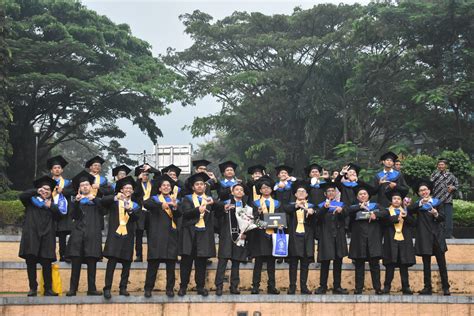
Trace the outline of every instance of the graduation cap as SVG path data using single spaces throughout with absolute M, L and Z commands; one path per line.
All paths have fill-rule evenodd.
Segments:
M 280 165 L 276 167 L 275 168 L 275 169 L 277 173 L 277 175 L 282 171 L 284 170 L 288 172 L 288 174 L 291 174 L 293 172 L 293 168 L 287 165 Z
M 262 172 L 260 173 L 264 174 L 266 169 L 265 166 L 261 165 L 252 165 L 254 166 L 250 166 L 247 170 L 248 174 L 252 175 L 253 174 L 256 172 Z
M 302 188 L 305 189 L 306 192 L 309 193 L 310 187 L 308 182 L 307 181 L 299 180 L 292 184 L 292 191 L 294 195 L 296 193 L 298 189 Z
M 45 185 L 49 186 L 52 192 L 57 185 L 57 182 L 49 176 L 47 176 L 45 175 L 33 181 L 33 186 L 36 188 L 40 188 Z
M 418 192 L 420 187 L 422 186 L 426 186 L 430 191 L 431 192 L 433 192 L 433 182 L 428 179 L 424 178 L 416 178 L 411 184 L 413 190 L 415 194 L 419 195 Z
M 161 170 L 162 174 L 168 173 L 170 171 L 175 172 L 177 177 L 179 177 L 180 173 L 181 173 L 182 169 L 174 165 L 175 164 L 170 164 L 170 165 L 166 167 Z
M 260 192 L 262 186 L 264 185 L 269 186 L 273 191 L 273 186 L 275 185 L 274 181 L 267 175 L 265 175 L 263 176 L 257 180 L 255 184 L 257 192 Z
M 115 193 L 117 193 L 126 185 L 130 184 L 135 190 L 136 185 L 136 182 L 132 176 L 127 176 L 117 181 L 115 187 Z
M 88 172 L 87 172 L 84 170 L 82 171 L 74 177 L 73 176 L 72 182 L 74 190 L 76 191 L 79 189 L 80 183 L 87 181 L 88 182 L 92 185 L 95 181 L 95 177 Z
M 348 164 L 349 168 L 348 170 L 354 170 L 358 175 L 361 169 L 361 167 L 353 163 L 350 163 Z
M 385 192 L 387 198 L 391 201 L 393 196 L 399 196 L 403 199 L 405 198 L 408 192 L 404 190 L 399 190 L 395 189 L 390 191 Z
M 218 165 L 221 173 L 222 175 L 228 167 L 230 167 L 235 171 L 238 165 L 235 162 L 231 161 L 226 161 Z
M 127 176 L 131 171 L 131 170 L 128 166 L 124 165 L 120 165 L 112 169 L 112 174 L 114 177 L 117 176 L 120 171 L 124 171 L 126 174 Z
M 157 169 L 146 163 L 139 166 L 135 167 L 134 172 L 137 177 L 142 173 L 144 172 L 144 166 L 146 165 L 150 166 L 150 169 L 147 170 L 148 173 L 159 174 L 161 174 L 161 172 Z
M 338 189 L 337 188 L 337 186 L 335 182 L 325 182 L 320 184 L 320 188 L 325 192 L 330 188 Z
M 161 186 L 163 182 L 168 181 L 170 183 L 172 191 L 176 183 L 169 175 L 165 174 L 163 174 L 157 178 L 156 183 L 158 190 L 156 191 L 159 191 L 159 189 Z
M 205 172 L 198 172 L 200 173 L 196 173 L 188 178 L 187 182 L 189 188 L 192 188 L 195 183 L 199 181 L 207 182 L 210 178 Z
M 101 157 L 100 156 L 96 156 L 88 160 L 85 164 L 85 168 L 90 168 L 91 165 L 95 163 L 100 163 L 101 165 L 106 161 Z
M 391 159 L 395 162 L 398 158 L 398 156 L 394 153 L 390 151 L 388 152 L 387 152 L 382 155 L 381 154 L 380 161 L 383 161 L 387 159 Z
M 202 166 L 206 166 L 207 167 L 210 163 L 211 165 L 211 162 L 207 160 L 203 159 L 199 160 L 196 160 L 192 161 L 192 164 L 195 169 L 196 169 Z
M 59 165 L 63 168 L 69 163 L 60 155 L 49 158 L 47 161 L 47 167 L 48 169 L 52 169 L 54 165 Z
M 365 182 L 361 181 L 358 181 L 358 185 L 354 187 L 353 186 L 353 190 L 356 196 L 357 196 L 360 191 L 364 190 L 368 193 L 369 197 L 375 194 L 375 188 L 369 184 Z
M 304 168 L 305 175 L 308 176 L 309 176 L 310 172 L 314 169 L 316 169 L 321 173 L 323 168 L 322 167 L 321 165 L 314 163 L 313 163 L 308 166 Z
M 443 157 L 439 157 L 438 160 L 438 164 L 439 162 L 443 162 L 447 164 L 448 164 L 448 159 Z

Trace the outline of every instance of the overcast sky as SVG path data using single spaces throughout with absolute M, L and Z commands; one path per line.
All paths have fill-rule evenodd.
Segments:
M 180 15 L 198 10 L 208 13 L 216 20 L 229 16 L 235 11 L 260 12 L 267 14 L 291 14 L 294 8 L 298 6 L 304 9 L 308 9 L 319 3 L 357 3 L 366 4 L 369 0 L 357 1 L 282 1 L 268 0 L 252 1 L 248 0 L 232 1 L 183 1 L 177 0 L 173 1 L 153 0 L 144 1 L 96 0 L 82 0 L 83 4 L 100 14 L 108 16 L 115 23 L 127 23 L 131 28 L 133 35 L 146 41 L 151 44 L 154 55 L 165 54 L 168 47 L 172 47 L 180 51 L 190 46 L 193 42 L 184 32 L 184 26 L 179 20 Z M 164 136 L 157 141 L 161 144 L 193 144 L 195 149 L 197 144 L 204 142 L 212 136 L 201 138 L 193 138 L 188 130 L 181 130 L 183 126 L 191 124 L 195 116 L 204 116 L 208 114 L 217 112 L 221 107 L 212 98 L 208 97 L 198 101 L 196 107 L 183 107 L 179 104 L 174 104 L 170 106 L 172 113 L 155 119 Z M 126 138 L 120 141 L 132 153 L 152 150 L 153 144 L 138 128 L 125 120 L 120 120 L 119 125 L 127 134 Z

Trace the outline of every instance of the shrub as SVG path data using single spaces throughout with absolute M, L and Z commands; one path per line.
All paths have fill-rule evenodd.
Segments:
M 453 204 L 454 212 L 453 216 L 454 226 L 474 226 L 474 202 L 454 199 Z
M 24 207 L 22 203 L 18 200 L 11 201 L 0 201 L 0 225 L 18 225 L 22 223 L 24 216 Z

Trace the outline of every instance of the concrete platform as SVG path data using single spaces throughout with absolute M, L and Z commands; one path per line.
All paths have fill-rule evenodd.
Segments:
M 196 295 L 170 298 L 156 295 L 148 299 L 141 296 L 120 297 L 115 295 L 111 300 L 107 301 L 102 297 L 89 297 L 85 296 L 69 297 L 6 297 L 0 298 L 0 309 L 2 315 L 89 315 L 94 312 L 104 315 L 203 315 L 209 316 L 220 315 L 334 315 L 471 315 L 474 311 L 473 307 L 474 300 L 473 296 L 412 296 L 390 295 L 384 296 L 364 295 L 226 295 L 219 297 L 212 295 L 204 298 Z

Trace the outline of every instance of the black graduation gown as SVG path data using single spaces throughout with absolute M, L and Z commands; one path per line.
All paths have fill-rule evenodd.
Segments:
M 150 213 L 149 219 L 148 236 L 147 235 L 148 245 L 147 260 L 177 260 L 179 248 L 179 232 L 178 227 L 173 229 L 171 219 L 163 208 L 161 203 L 156 195 L 144 201 L 144 206 Z M 181 211 L 179 207 L 176 209 L 172 209 L 173 218 L 176 225 L 178 225 L 178 220 L 181 216 Z
M 244 184 L 245 186 L 245 194 L 247 198 L 247 204 L 249 205 L 253 205 L 254 198 L 253 195 L 253 188 L 255 187 L 255 183 L 253 180 L 249 180 Z M 256 191 L 258 195 L 258 193 L 260 192 Z M 257 196 L 260 197 L 260 195 Z
M 72 203 L 73 205 L 72 198 L 78 193 L 73 190 L 72 184 L 70 180 L 64 180 L 68 182 L 66 184 L 65 182 L 65 186 L 63 189 L 62 193 L 65 198 L 66 198 L 68 205 L 68 213 L 65 215 L 61 216 L 60 220 L 58 221 L 57 222 L 56 229 L 56 233 L 64 232 L 69 234 L 72 228 Z
M 387 196 L 387 192 L 393 191 L 390 188 L 388 183 L 378 184 L 383 174 L 383 170 L 375 175 L 373 183 L 373 187 L 375 188 L 376 192 L 376 200 L 378 204 L 382 207 L 389 207 L 391 203 Z M 407 193 L 409 190 L 403 175 L 401 172 L 396 172 L 398 173 L 397 177 L 387 179 L 397 184 L 394 189 L 403 193 Z
M 411 266 L 416 263 L 414 247 L 413 246 L 413 240 L 412 228 L 415 224 L 414 218 L 409 214 L 405 217 L 402 232 L 404 239 L 403 241 L 398 241 L 394 239 L 395 231 L 394 223 L 398 223 L 398 215 L 390 216 L 388 209 L 383 218 L 384 226 L 383 256 L 383 265 L 392 264 L 398 265 L 398 263 Z
M 108 211 L 109 217 L 108 233 L 103 253 L 103 256 L 107 258 L 115 258 L 119 260 L 132 262 L 133 256 L 133 250 L 135 234 L 135 227 L 138 216 L 137 214 L 141 207 L 136 203 L 134 203 L 134 208 L 129 214 L 129 219 L 126 226 L 127 230 L 127 235 L 119 235 L 115 232 L 119 226 L 119 209 L 118 202 L 114 201 L 114 195 L 109 195 L 102 198 L 102 205 L 104 209 Z
M 322 189 L 318 186 L 310 186 L 310 191 L 308 195 L 308 202 L 313 204 L 316 206 L 320 204 L 321 202 L 325 201 L 326 198 L 324 194 L 324 190 Z
M 82 204 L 78 201 L 74 201 L 72 214 L 73 220 L 73 225 L 70 237 L 69 238 L 66 253 L 68 257 L 78 257 L 82 256 L 100 259 L 102 256 L 102 222 L 103 224 L 104 211 L 101 205 L 101 198 L 96 198 L 90 202 L 93 204 Z
M 247 261 L 247 254 L 248 256 L 247 246 L 237 246 L 234 242 L 232 238 L 231 231 L 231 221 L 235 220 L 235 223 L 237 223 L 236 214 L 236 209 L 234 208 L 225 213 L 224 206 L 227 204 L 235 204 L 236 202 L 234 198 L 223 202 L 218 202 L 218 207 L 221 209 L 216 213 L 220 224 L 219 231 L 219 244 L 217 257 L 223 259 L 229 259 L 243 262 Z M 243 202 L 242 200 L 243 206 L 247 205 L 244 200 Z
M 55 221 L 59 220 L 61 214 L 57 206 L 51 203 L 51 208 L 41 207 L 36 206 L 31 200 L 32 197 L 37 196 L 37 189 L 31 189 L 20 194 L 19 199 L 25 207 L 25 215 L 20 244 L 19 257 L 26 259 L 33 257 L 48 259 L 52 261 L 56 261 L 56 250 Z
M 315 226 L 315 221 L 316 217 L 314 215 L 310 215 L 304 214 L 305 219 L 304 222 L 304 235 L 296 234 L 297 222 L 297 218 L 296 213 L 295 202 L 291 202 L 283 207 L 288 216 L 289 251 L 289 257 L 310 258 L 314 258 L 314 244 L 315 234 L 314 230 Z M 308 208 L 312 208 L 316 211 L 316 206 L 308 202 Z
M 329 212 L 329 209 L 324 207 L 324 202 L 319 204 L 315 214 L 316 216 L 316 221 L 319 231 L 317 262 L 332 260 L 339 258 L 342 258 L 348 255 L 346 235 L 345 234 L 345 219 L 347 215 L 345 207 L 343 206 L 343 211 L 338 214 Z
M 289 203 L 292 200 L 293 196 L 294 196 L 291 188 L 287 189 L 281 190 L 276 190 L 273 192 L 273 196 L 275 200 L 279 201 L 282 204 L 280 205 L 285 205 Z
M 180 206 L 180 210 L 182 214 L 182 230 L 179 236 L 180 254 L 183 255 L 193 255 L 193 243 L 197 246 L 196 256 L 208 258 L 216 256 L 216 251 L 214 233 L 214 212 L 218 211 L 218 207 L 217 204 L 207 205 L 206 208 L 209 212 L 204 213 L 205 231 L 197 231 L 195 225 L 199 220 L 200 216 L 199 207 L 194 207 L 190 194 L 184 197 Z
M 380 210 L 379 206 L 375 203 L 370 203 L 368 208 L 376 214 L 376 219 L 370 222 L 367 220 L 356 220 L 357 213 L 361 211 L 367 211 L 361 208 L 358 203 L 347 208 L 351 223 L 351 240 L 349 248 L 349 258 L 354 259 L 359 259 L 382 258 L 383 252 L 383 245 L 382 241 L 383 237 L 383 225 L 382 220 L 387 214 L 386 210 Z
M 271 235 L 267 235 L 264 229 L 257 229 L 252 230 L 247 233 L 248 245 L 250 256 L 254 258 L 262 256 L 272 256 L 273 246 L 272 237 Z M 263 211 L 260 215 L 258 211 L 259 204 L 259 200 L 254 201 L 252 206 L 254 210 L 253 211 L 254 218 L 258 218 L 264 221 L 264 216 Z M 275 200 L 275 206 L 274 213 L 283 213 L 284 209 L 281 207 L 281 203 L 277 200 Z M 276 232 L 276 229 L 273 231 Z
M 416 216 L 415 251 L 417 256 L 428 255 L 433 255 L 433 247 L 436 242 L 439 246 L 440 250 L 445 253 L 448 250 L 444 234 L 444 230 L 441 224 L 445 219 L 444 206 L 438 199 L 432 199 L 437 203 L 433 203 L 433 207 L 438 211 L 438 217 L 436 218 L 429 212 L 425 210 L 417 203 L 416 203 L 408 208 L 409 213 L 417 215 Z
M 221 201 L 225 201 L 230 199 L 232 195 L 231 190 L 232 186 L 225 185 L 220 182 L 225 180 L 221 180 L 216 183 L 216 190 L 218 195 L 218 199 Z M 235 179 L 235 182 L 233 183 L 238 183 Z

